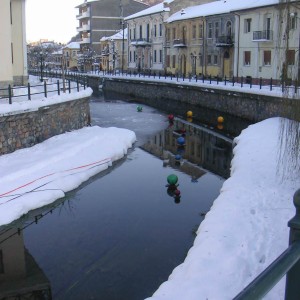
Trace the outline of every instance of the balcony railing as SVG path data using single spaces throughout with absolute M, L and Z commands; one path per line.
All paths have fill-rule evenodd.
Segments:
M 272 41 L 273 39 L 273 31 L 271 30 L 265 30 L 261 31 L 254 31 L 253 34 L 253 41 Z
M 173 47 L 186 47 L 186 41 L 183 39 L 174 39 L 173 42 Z
M 81 44 L 90 43 L 90 37 L 83 37 L 80 42 Z
M 90 17 L 90 11 L 88 11 L 90 10 L 86 11 L 76 16 L 77 19 L 88 18 Z
M 225 36 L 219 36 L 216 40 L 216 47 L 232 47 L 234 45 L 233 38 L 232 36 L 227 36 L 223 35 Z
M 146 46 L 151 44 L 153 42 L 148 38 L 140 38 L 138 39 L 132 39 L 131 41 L 131 45 L 136 46 Z
M 89 31 L 90 29 L 90 25 L 89 24 L 85 24 L 80 27 L 77 27 L 77 31 L 80 32 L 85 31 Z

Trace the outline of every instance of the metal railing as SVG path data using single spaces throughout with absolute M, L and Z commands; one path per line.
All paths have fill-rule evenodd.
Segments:
M 290 228 L 290 234 L 289 247 L 265 270 L 255 279 L 241 292 L 232 300 L 245 300 L 262 299 L 279 281 L 285 274 L 286 276 L 285 300 L 300 300 L 300 286 L 299 282 L 300 278 L 300 210 L 300 188 L 294 195 L 293 201 L 296 208 L 296 215 L 287 223 Z
M 87 83 L 86 76 L 81 78 L 82 77 L 74 77 L 73 75 L 66 79 L 64 86 L 59 80 L 52 83 L 47 83 L 45 79 L 43 83 L 33 85 L 29 83 L 25 86 L 21 86 L 13 87 L 9 84 L 7 88 L 0 89 L 0 95 L 1 93 L 0 101 L 8 101 L 9 105 L 13 103 L 13 99 L 32 100 L 32 96 L 39 95 L 44 96 L 46 99 L 50 93 L 51 95 L 55 94 L 59 95 L 63 92 L 71 93 L 71 91 L 76 89 L 78 93 L 81 88 L 86 89 Z M 31 71 L 30 73 L 33 75 L 40 75 L 39 71 Z M 50 73 L 43 73 L 43 77 L 46 78 L 46 75 L 50 75 Z M 75 82 L 76 84 L 72 86 L 71 82 Z M 61 74 L 58 74 L 57 78 L 61 77 Z M 53 77 L 56 73 L 52 73 Z
M 271 30 L 264 30 L 262 31 L 254 31 L 253 34 L 253 40 L 256 41 L 262 40 L 262 41 L 266 40 L 267 41 L 272 41 L 273 39 L 273 31 Z

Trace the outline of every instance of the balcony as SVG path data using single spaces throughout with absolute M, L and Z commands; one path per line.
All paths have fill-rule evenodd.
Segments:
M 101 53 L 101 56 L 109 56 L 110 52 L 109 54 L 109 47 L 108 47 L 104 49 L 103 49 Z
M 273 31 L 271 30 L 264 30 L 262 31 L 254 31 L 253 34 L 253 41 L 273 41 Z
M 77 27 L 77 31 L 79 32 L 90 31 L 90 25 L 89 24 L 85 24 L 80 27 Z
M 83 37 L 80 42 L 80 44 L 89 44 L 90 42 L 90 37 Z
M 85 18 L 89 18 L 90 16 L 90 11 L 88 11 L 90 10 L 86 11 L 76 16 L 77 20 L 79 20 Z
M 181 39 L 174 39 L 173 42 L 173 47 L 178 47 L 176 48 L 182 47 L 186 47 L 186 44 L 185 40 Z
M 232 36 L 219 36 L 216 40 L 216 47 L 233 47 L 234 44 Z
M 143 46 L 141 47 L 151 45 L 152 42 L 151 41 L 149 38 L 141 38 L 139 39 L 135 39 L 131 40 L 131 45 L 134 46 L 138 47 L 139 46 Z

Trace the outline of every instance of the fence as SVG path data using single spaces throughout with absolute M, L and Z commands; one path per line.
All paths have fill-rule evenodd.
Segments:
M 194 76 L 190 74 L 187 76 L 178 73 L 174 74 L 169 74 L 165 72 L 161 71 L 155 71 L 147 70 L 139 72 L 136 70 L 123 71 L 117 70 L 111 70 L 107 71 L 103 70 L 98 72 L 99 75 L 106 76 L 106 75 L 132 77 L 160 79 L 164 78 L 165 79 L 178 81 L 185 81 L 198 83 L 202 83 L 214 85 L 223 85 L 229 87 L 227 88 L 234 87 L 254 89 L 267 89 L 270 91 L 276 90 L 291 95 L 300 95 L 300 88 L 298 80 L 281 80 L 270 78 L 253 78 L 250 76 L 235 77 L 235 76 L 229 78 L 225 76 L 223 77 L 207 75 L 208 76 L 200 75 L 194 75 Z
M 27 87 L 13 87 L 10 85 L 6 88 L 0 89 L 0 94 L 4 94 L 5 96 L 0 97 L 0 100 L 7 100 L 8 98 L 8 103 L 11 104 L 13 103 L 13 99 L 21 98 L 21 96 L 23 101 L 25 96 L 28 100 L 32 100 L 32 96 L 37 95 L 43 95 L 46 99 L 49 94 L 55 94 L 60 95 L 62 90 L 64 92 L 68 91 L 70 93 L 75 89 L 79 92 L 82 87 L 85 89 L 87 84 L 86 76 L 79 77 L 71 76 L 70 75 L 68 79 L 61 82 L 58 80 L 54 83 L 47 83 L 46 73 L 44 73 L 45 80 L 40 84 L 32 85 L 28 83 Z M 71 82 L 75 81 L 76 84 L 72 86 Z M 54 77 L 55 73 L 51 73 L 52 77 Z M 31 72 L 31 73 L 35 75 L 35 72 Z M 33 88 L 36 91 L 32 91 Z M 59 78 L 59 76 L 55 78 Z
M 300 286 L 299 282 L 300 274 L 300 202 L 300 189 L 294 194 L 294 204 L 296 208 L 296 215 L 287 223 L 290 228 L 290 244 L 287 250 L 282 253 L 272 264 L 255 279 L 240 293 L 232 300 L 245 300 L 262 299 L 277 283 L 285 274 L 287 274 L 286 281 L 285 300 L 300 300 Z

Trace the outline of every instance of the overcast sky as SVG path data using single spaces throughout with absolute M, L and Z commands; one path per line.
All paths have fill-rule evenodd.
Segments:
M 84 2 L 84 0 L 26 0 L 26 33 L 28 42 L 37 41 L 41 39 L 46 39 L 66 43 L 77 33 L 76 28 L 80 25 L 76 18 L 79 10 L 74 7 Z

